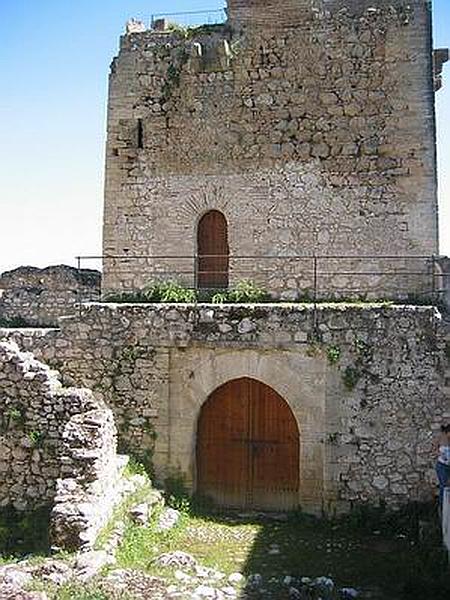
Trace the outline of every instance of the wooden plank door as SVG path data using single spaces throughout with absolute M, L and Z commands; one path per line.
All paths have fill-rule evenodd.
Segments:
M 296 421 L 287 403 L 271 388 L 253 379 L 242 378 L 223 385 L 211 395 L 202 409 L 199 421 L 197 444 L 197 488 L 200 493 L 209 496 L 220 506 L 269 510 L 288 510 L 298 506 L 299 472 L 299 436 Z
M 197 447 L 197 489 L 203 495 L 211 497 L 219 506 L 238 507 L 245 506 L 247 499 L 250 467 L 249 463 L 250 457 L 248 446 L 243 441 L 247 439 L 249 428 L 249 406 L 246 381 L 242 380 L 236 380 L 217 389 L 206 402 L 202 409 L 198 424 Z
M 227 223 L 224 215 L 220 212 L 215 210 L 211 210 L 202 217 L 198 225 L 197 236 L 198 266 L 197 264 L 197 287 L 204 289 L 222 289 L 228 287 L 229 253 Z
M 251 430 L 250 434 L 252 479 L 251 492 L 252 490 L 251 504 L 253 508 L 265 510 L 289 510 L 298 507 L 299 471 L 299 441 L 298 428 L 294 417 L 287 403 L 271 388 L 259 382 L 254 381 L 249 390 L 250 398 Z

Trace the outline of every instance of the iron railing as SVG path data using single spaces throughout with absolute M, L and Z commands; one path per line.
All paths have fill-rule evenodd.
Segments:
M 169 22 L 185 26 L 211 25 L 224 23 L 227 19 L 226 8 L 218 9 L 198 11 L 170 12 L 172 13 L 156 13 L 151 15 L 150 23 L 150 27 L 154 28 L 156 20 L 165 19 Z
M 198 288 L 203 275 L 224 275 L 224 271 L 211 269 L 209 264 L 207 271 L 201 271 L 205 259 L 226 259 L 227 279 L 232 284 L 248 278 L 277 295 L 293 287 L 292 282 L 295 278 L 299 296 L 314 302 L 330 299 L 412 300 L 422 303 L 428 302 L 437 304 L 446 292 L 445 280 L 450 274 L 441 272 L 435 256 L 353 255 L 255 255 L 240 256 L 232 255 L 224 257 L 213 255 L 194 256 L 178 255 L 119 255 L 76 256 L 78 269 L 95 260 L 103 262 L 104 290 L 135 291 L 151 282 L 173 280 L 191 288 Z M 131 271 L 134 281 L 141 280 L 139 285 L 127 283 Z M 108 285 L 110 280 L 115 282 L 113 286 Z

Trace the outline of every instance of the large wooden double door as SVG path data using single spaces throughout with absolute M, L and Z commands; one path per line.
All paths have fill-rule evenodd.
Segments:
M 220 387 L 211 395 L 202 408 L 198 424 L 197 447 L 197 490 L 200 494 L 210 496 L 219 506 L 268 510 L 288 510 L 298 506 L 299 472 L 299 434 L 296 421 L 287 403 L 271 388 L 253 379 L 243 378 L 228 382 Z

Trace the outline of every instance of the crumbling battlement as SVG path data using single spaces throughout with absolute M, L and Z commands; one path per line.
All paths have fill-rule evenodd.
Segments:
M 49 326 L 56 325 L 60 316 L 73 314 L 77 303 L 88 300 L 93 301 L 99 298 L 101 276 L 98 271 L 87 269 L 78 269 L 63 265 L 45 267 L 44 269 L 23 266 L 0 275 L 0 320 L 13 321 L 21 320 L 31 326 Z
M 43 506 L 52 508 L 51 523 L 52 542 L 55 547 L 71 550 L 92 546 L 100 529 L 109 517 L 119 492 L 117 484 L 122 466 L 116 454 L 116 430 L 111 410 L 95 398 L 89 389 L 63 388 L 58 373 L 39 361 L 30 353 L 20 351 L 14 342 L 0 341 L 0 507 L 12 506 L 21 511 L 29 511 Z
M 414 0 L 406 3 L 402 0 L 351 0 L 228 0 L 228 15 L 231 26 L 237 28 L 244 26 L 249 27 L 296 27 L 312 19 L 320 19 L 325 15 L 335 17 L 341 13 L 355 17 L 360 17 L 378 9 L 389 11 L 404 11 L 407 15 L 413 7 L 420 7 L 425 5 L 427 0 Z
M 1 457 L 0 468 L 1 477 L 0 496 L 0 505 L 14 504 L 15 508 L 23 509 L 48 504 L 54 496 L 56 487 L 56 480 L 63 475 L 76 477 L 79 470 L 71 460 L 67 465 L 62 463 L 64 433 L 69 420 L 78 415 L 102 408 L 88 389 L 69 389 L 63 388 L 57 372 L 35 359 L 32 354 L 20 352 L 14 343 L 0 342 L 0 399 L 1 407 L 0 428 Z

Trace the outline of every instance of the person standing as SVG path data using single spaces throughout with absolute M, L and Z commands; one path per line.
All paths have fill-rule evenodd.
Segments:
M 444 489 L 450 485 L 450 424 L 442 425 L 438 443 L 438 457 L 436 465 L 436 471 L 439 483 L 439 505 L 442 509 L 444 493 Z

